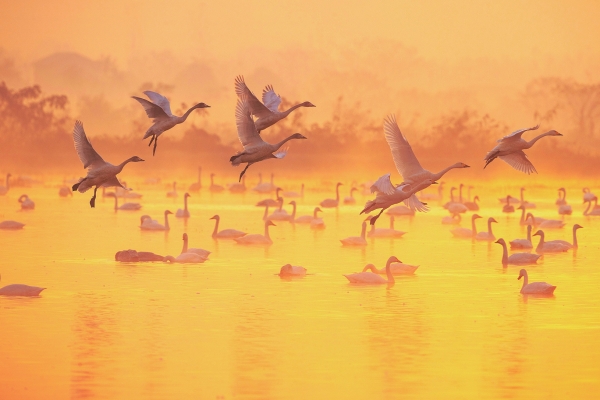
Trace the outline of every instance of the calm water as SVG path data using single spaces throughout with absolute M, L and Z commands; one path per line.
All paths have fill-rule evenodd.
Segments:
M 362 219 L 358 214 L 367 197 L 357 195 L 358 205 L 325 210 L 323 217 L 327 226 L 324 231 L 312 231 L 308 226 L 277 222 L 270 232 L 274 243 L 270 248 L 240 246 L 230 241 L 214 242 L 210 237 L 213 227 L 212 214 L 221 214 L 221 228 L 234 228 L 253 233 L 263 233 L 262 210 L 253 204 L 269 195 L 193 192 L 189 205 L 192 216 L 186 221 L 172 216 L 170 232 L 143 232 L 138 228 L 140 215 L 147 214 L 162 222 L 162 211 L 182 208 L 183 191 L 177 200 L 165 198 L 166 188 L 137 186 L 135 190 L 144 194 L 142 211 L 114 213 L 112 198 L 98 198 L 96 210 L 89 207 L 90 194 L 75 194 L 74 198 L 58 198 L 58 188 L 48 187 L 16 188 L 0 199 L 0 220 L 13 219 L 27 224 L 23 231 L 0 231 L 2 285 L 20 282 L 49 288 L 36 298 L 0 298 L 0 399 L 170 399 L 449 398 L 592 398 L 600 391 L 600 303 L 597 296 L 600 285 L 600 219 L 582 217 L 581 188 L 569 189 L 567 198 L 575 209 L 564 230 L 547 230 L 547 239 L 571 239 L 571 226 L 577 222 L 585 227 L 578 232 L 580 247 L 576 252 L 545 256 L 538 265 L 528 267 L 530 281 L 545 281 L 558 286 L 553 298 L 536 298 L 520 296 L 519 267 L 501 268 L 502 248 L 498 244 L 451 238 L 450 226 L 440 224 L 446 212 L 437 203 L 431 213 L 396 219 L 396 229 L 409 232 L 401 239 L 370 239 L 367 248 L 343 248 L 338 239 L 359 235 Z M 341 274 L 360 271 L 367 262 L 382 267 L 390 254 L 420 267 L 414 276 L 398 277 L 394 287 L 350 285 Z M 114 252 L 128 248 L 178 256 L 181 250 L 183 231 L 190 235 L 190 247 L 201 247 L 213 252 L 205 264 L 115 263 Z M 497 199 L 508 192 L 518 196 L 518 187 L 504 188 L 499 185 L 493 191 L 475 190 L 484 201 L 480 216 L 497 218 L 493 233 L 508 240 L 527 236 L 515 213 L 506 218 Z M 555 206 L 556 187 L 532 188 L 525 194 L 538 205 L 535 215 L 559 219 Z M 309 192 L 299 202 L 298 215 L 311 214 L 316 203 L 332 195 L 331 191 Z M 275 275 L 285 263 L 307 267 L 309 276 L 284 281 Z M 26 192 L 37 203 L 34 211 L 20 212 L 16 198 Z M 388 219 L 382 215 L 378 226 L 388 227 Z M 470 227 L 470 216 L 465 217 L 461 226 Z M 484 230 L 485 222 L 479 219 L 478 229 Z

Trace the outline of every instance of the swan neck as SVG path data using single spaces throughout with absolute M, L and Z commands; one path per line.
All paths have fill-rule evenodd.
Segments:
M 531 241 L 531 236 L 532 226 L 530 225 L 528 225 L 527 230 L 527 239 L 530 243 Z
M 388 260 L 386 264 L 386 271 L 387 279 L 389 284 L 393 284 L 395 283 L 395 279 L 391 271 L 392 260 Z
M 492 227 L 492 221 L 488 221 L 488 233 L 493 236 Z
M 269 209 L 268 205 L 266 206 L 265 207 L 265 212 L 264 210 L 263 220 L 266 220 L 268 215 L 268 209 Z
M 592 202 L 590 201 L 588 201 L 588 203 L 587 207 L 583 213 L 583 215 L 587 216 L 589 213 L 590 207 L 591 209 Z
M 297 204 L 293 203 L 292 206 L 293 207 L 292 212 L 290 219 L 291 222 L 292 220 L 292 223 L 295 218 L 296 214 L 296 205 Z
M 181 122 L 185 122 L 188 117 L 195 108 L 196 110 L 196 106 L 193 106 L 189 109 L 179 118 Z
M 183 247 L 181 252 L 182 254 L 187 252 L 188 250 L 188 239 L 186 236 L 183 240 Z
M 283 146 L 285 143 L 293 139 L 294 138 L 293 135 L 290 135 L 290 136 L 277 143 L 274 145 L 275 149 L 276 150 Z M 272 183 L 273 181 L 273 176 L 271 181 Z
M 214 229 L 212 235 L 212 237 L 216 237 L 218 232 L 218 228 L 220 220 L 221 219 L 217 218 L 215 220 L 215 224 Z
M 188 211 L 188 196 L 184 196 L 184 210 L 187 211 Z
M 169 225 L 168 214 L 165 213 L 165 217 L 164 215 L 165 221 L 165 226 L 166 230 L 169 230 L 170 229 Z
M 525 148 L 531 148 L 535 143 L 536 142 L 542 138 L 542 137 L 547 136 L 552 133 L 550 131 L 539 135 L 533 138 L 531 141 L 527 142 L 527 147 Z
M 525 274 L 523 276 L 523 280 L 522 291 L 528 284 L 528 275 L 525 271 Z
M 573 247 L 576 248 L 578 247 L 577 238 L 577 230 L 574 225 L 573 230 Z
M 115 198 L 114 206 L 114 210 L 117 211 L 118 209 L 118 201 L 116 193 L 115 192 L 114 200 Z
M 264 236 L 270 241 L 271 239 L 269 233 L 269 224 L 266 223 L 265 226 Z
M 287 110 L 283 112 L 284 116 L 285 117 L 291 113 L 293 111 L 298 108 L 302 106 L 302 104 L 298 104 L 291 107 Z
M 462 192 L 462 188 L 464 187 L 460 186 L 459 189 L 459 202 L 462 203 L 463 201 Z
M 336 201 L 340 202 L 339 201 L 340 197 L 339 190 L 339 185 L 336 185 Z
M 521 212 L 520 222 L 522 226 L 525 222 L 525 207 L 522 207 Z
M 543 231 L 540 231 L 540 240 L 538 246 L 537 245 L 536 250 L 539 250 L 543 248 L 545 240 L 544 233 Z
M 472 235 L 473 237 L 477 234 L 476 221 L 475 223 L 476 219 L 477 218 L 472 218 Z
M 366 229 L 367 225 L 364 221 L 363 223 L 361 233 L 361 238 L 365 239 L 366 235 Z
M 458 168 L 458 166 L 457 164 L 453 164 L 440 171 L 432 176 L 432 180 L 435 181 L 439 180 L 443 175 L 452 169 L 457 168 Z
M 115 175 L 122 171 L 123 167 L 133 160 L 130 158 L 117 165 L 118 171 Z
M 508 253 L 506 243 L 501 243 L 503 248 L 502 264 L 505 266 L 508 264 Z

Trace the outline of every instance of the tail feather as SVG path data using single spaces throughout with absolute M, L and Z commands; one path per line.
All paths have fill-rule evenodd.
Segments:
M 360 212 L 360 214 L 367 213 L 367 214 L 376 209 L 376 201 L 374 200 L 369 200 L 365 205 L 364 209 Z
M 405 200 L 404 199 L 404 204 L 412 210 L 415 211 L 415 210 L 421 212 L 427 212 L 431 209 L 427 206 L 427 203 L 423 203 L 417 198 L 415 194 L 412 195 L 412 196 Z

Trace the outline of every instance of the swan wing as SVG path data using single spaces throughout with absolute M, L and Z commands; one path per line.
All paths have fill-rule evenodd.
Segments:
M 262 97 L 262 101 L 267 108 L 273 112 L 278 112 L 278 108 L 282 100 L 280 96 L 275 93 L 272 85 L 267 85 L 263 90 Z
M 173 116 L 170 106 L 170 103 L 168 99 L 164 96 L 156 92 L 150 91 L 144 91 L 144 93 L 151 101 L 157 105 L 169 116 Z
M 497 141 L 498 143 L 508 141 L 516 140 L 521 139 L 522 134 L 525 132 L 532 130 L 537 130 L 539 127 L 539 123 L 538 125 L 528 128 L 521 129 L 513 132 L 510 134 L 505 136 Z
M 251 114 L 259 118 L 268 117 L 273 113 L 265 105 L 261 103 L 258 99 L 250 90 L 245 84 L 244 77 L 240 75 L 235 80 L 235 90 L 238 97 L 244 95 L 247 99 L 248 106 L 250 110 Z
M 101 187 L 111 187 L 115 186 L 116 187 L 120 187 L 127 190 L 131 190 L 122 185 L 116 176 L 112 176 L 112 177 L 108 179 L 101 184 Z
M 533 172 L 538 173 L 533 165 L 528 159 L 527 155 L 521 150 L 505 155 L 498 157 L 515 169 L 524 173 L 529 174 Z
M 391 181 L 390 174 L 388 173 L 378 178 L 376 182 L 370 187 L 371 193 L 375 193 L 376 192 L 388 195 L 392 195 L 395 191 L 395 187 Z
M 404 204 L 412 210 L 414 211 L 415 210 L 421 212 L 427 212 L 431 209 L 428 206 L 420 201 L 415 194 L 412 194 L 408 199 L 404 200 Z
M 280 149 L 274 153 L 273 154 L 276 158 L 281 159 L 285 157 L 289 149 L 289 147 L 284 147 L 286 148 Z
M 248 97 L 243 93 L 238 99 L 235 116 L 238 135 L 240 141 L 245 148 L 252 147 L 265 143 L 260 136 L 257 130 L 251 115 L 251 107 L 249 106 Z
M 405 181 L 412 176 L 423 172 L 424 170 L 420 164 L 405 136 L 401 133 L 394 115 L 389 115 L 384 121 L 384 134 L 390 148 L 395 165 L 398 171 L 402 176 Z
M 84 168 L 98 168 L 106 163 L 99 154 L 95 151 L 86 135 L 81 121 L 77 120 L 74 127 L 73 136 L 75 146 L 77 154 L 84 166 Z
M 138 101 L 143 107 L 146 113 L 149 118 L 158 119 L 168 118 L 169 116 L 161 107 L 145 99 L 136 96 L 132 96 L 132 98 Z

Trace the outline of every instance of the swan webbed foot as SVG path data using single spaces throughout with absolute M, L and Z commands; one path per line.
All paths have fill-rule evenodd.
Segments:
M 96 186 L 94 190 L 94 192 L 93 196 L 90 201 L 90 206 L 93 208 L 95 208 L 95 203 L 97 191 L 98 187 Z
M 375 217 L 371 218 L 370 223 L 370 225 L 375 225 L 375 223 L 382 213 L 383 213 L 384 209 L 382 209 Z

